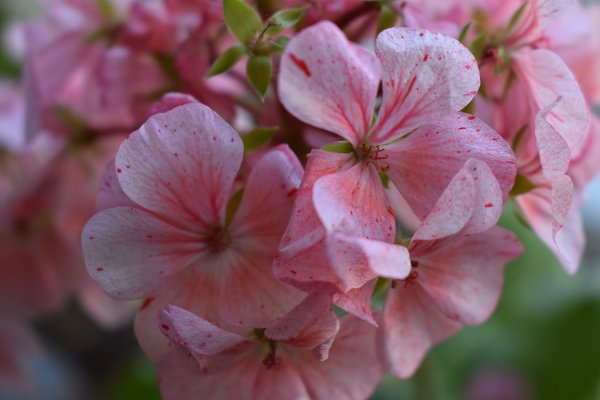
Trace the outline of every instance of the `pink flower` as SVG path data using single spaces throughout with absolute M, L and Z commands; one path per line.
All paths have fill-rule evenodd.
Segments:
M 388 292 L 378 337 L 380 355 L 388 371 L 394 375 L 403 378 L 411 376 L 420 364 L 430 347 L 453 334 L 466 324 L 479 324 L 486 320 L 495 308 L 501 294 L 504 265 L 522 252 L 522 247 L 514 235 L 503 229 L 495 227 L 478 235 L 456 236 L 437 243 L 412 241 L 410 247 L 412 270 L 407 280 L 393 283 Z
M 485 93 L 479 97 L 475 108 L 476 114 L 488 121 L 513 145 L 517 159 L 518 172 L 522 181 L 534 183 L 536 190 L 528 193 L 516 192 L 517 198 L 530 223 L 536 226 L 536 232 L 554 249 L 567 272 L 573 273 L 577 270 L 583 246 L 583 234 L 577 215 L 578 194 L 567 172 L 571 161 L 584 151 L 589 123 L 589 107 L 576 79 L 565 62 L 552 50 L 559 47 L 560 40 L 553 39 L 551 27 L 558 21 L 569 16 L 571 1 L 535 1 L 524 2 L 521 16 L 512 27 L 508 25 L 511 14 L 520 4 L 497 4 L 501 11 L 494 9 L 490 11 L 492 18 L 490 33 L 497 43 L 489 48 L 482 58 L 482 74 Z M 567 41 L 578 36 L 575 23 L 572 29 L 561 31 L 562 40 Z M 569 220 L 570 229 L 564 235 L 559 235 Z M 558 236 L 569 237 L 569 240 L 557 240 Z M 543 223 L 542 217 L 549 219 Z
M 121 145 L 115 161 L 115 169 L 109 171 L 104 180 L 105 188 L 99 197 L 100 212 L 87 223 L 82 238 L 88 272 L 109 294 L 117 298 L 135 299 L 148 296 L 139 313 L 136 327 L 141 344 L 149 354 L 160 352 L 160 346 L 153 344 L 161 335 L 155 327 L 157 314 L 167 303 L 185 307 L 219 325 L 228 324 L 250 327 L 264 327 L 272 320 L 290 311 L 304 296 L 301 292 L 280 282 L 272 275 L 271 264 L 282 234 L 288 221 L 294 195 L 303 173 L 299 162 L 286 146 L 277 147 L 262 157 L 243 184 L 243 195 L 240 203 L 241 183 L 235 181 L 243 156 L 243 147 L 239 135 L 213 111 L 197 102 L 180 106 L 166 113 L 153 116 Z
M 378 276 L 403 280 L 410 268 L 407 250 L 392 244 L 395 239 L 395 216 L 380 180 L 380 174 L 385 173 L 420 219 L 435 218 L 439 219 L 429 231 L 423 230 L 422 241 L 456 234 L 482 232 L 495 224 L 501 212 L 503 202 L 512 186 L 515 173 L 514 157 L 510 149 L 496 133 L 474 117 L 458 113 L 476 94 L 479 82 L 476 63 L 471 54 L 454 39 L 424 31 L 408 29 L 391 29 L 379 34 L 376 45 L 377 59 L 365 50 L 350 43 L 332 23 L 322 22 L 298 34 L 289 44 L 283 56 L 279 78 L 279 95 L 284 106 L 299 119 L 311 125 L 336 133 L 351 142 L 346 152 L 339 153 L 317 150 L 311 152 L 306 172 L 275 267 L 275 272 L 281 279 L 309 291 L 327 288 L 345 293 L 358 289 Z M 383 100 L 377 118 L 372 125 L 375 101 L 381 73 L 383 77 Z M 453 192 L 462 195 L 462 202 L 456 201 L 451 208 Z M 442 207 L 439 202 L 442 196 L 447 204 Z
M 309 297 L 289 314 L 263 329 L 240 333 L 220 329 L 188 311 L 169 305 L 160 314 L 161 331 L 175 344 L 158 364 L 157 369 L 162 394 L 165 399 L 222 398 L 253 399 L 308 398 L 315 399 L 364 399 L 373 391 L 381 376 L 381 369 L 374 350 L 375 328 L 351 316 L 343 317 L 340 322 L 333 315 L 330 299 L 324 295 Z

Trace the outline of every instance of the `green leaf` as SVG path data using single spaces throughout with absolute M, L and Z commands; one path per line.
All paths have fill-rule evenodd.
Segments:
M 225 226 L 229 226 L 233 219 L 235 214 L 238 209 L 242 199 L 244 191 L 244 188 L 242 187 L 233 194 L 229 200 L 226 209 L 226 215 Z
M 116 18 L 117 17 L 117 13 L 114 6 L 111 2 L 110 0 L 97 0 L 97 4 L 103 17 L 108 20 L 112 20 Z
M 511 196 L 516 196 L 524 194 L 538 187 L 523 175 L 518 174 L 515 179 L 515 183 L 510 193 Z
M 291 39 L 290 37 L 286 36 L 280 36 L 271 42 L 274 47 L 275 47 L 275 51 L 283 51 Z
M 271 78 L 272 68 L 272 62 L 270 57 L 266 56 L 256 56 L 254 55 L 249 58 L 247 65 L 247 76 L 250 82 L 259 94 L 261 98 L 263 98 L 269 86 Z
M 529 126 L 528 124 L 523 125 L 516 134 L 514 140 L 513 138 L 512 146 L 513 152 L 516 152 L 524 135 L 524 134 L 527 130 Z
M 242 136 L 242 140 L 246 151 L 252 151 L 264 147 L 268 143 L 272 136 L 279 128 L 277 127 L 271 127 L 263 128 L 259 127 L 252 130 L 246 134 Z
M 395 9 L 390 6 L 391 5 L 386 4 L 382 4 L 377 28 L 377 33 L 379 33 L 386 29 L 390 28 L 395 26 L 399 16 Z
M 263 25 L 261 17 L 255 9 L 243 0 L 223 0 L 223 9 L 225 21 L 230 31 L 240 42 L 245 44 L 251 41 L 256 33 L 262 30 Z
M 268 22 L 271 26 L 267 29 L 266 33 L 270 35 L 276 34 L 286 28 L 291 27 L 298 23 L 304 14 L 307 8 L 306 5 L 302 7 L 292 8 L 288 9 L 284 9 L 277 12 L 269 18 Z
M 322 151 L 323 150 L 336 153 L 351 153 L 353 150 L 353 146 L 350 142 L 344 141 L 340 142 L 337 142 L 326 145 L 322 147 Z
M 510 64 L 510 57 L 508 52 L 504 46 L 502 46 L 498 48 L 498 61 L 496 62 L 495 69 L 495 73 L 496 75 L 500 75 L 506 71 L 506 70 Z
M 381 182 L 386 189 L 389 188 L 389 178 L 385 171 L 381 171 L 379 174 Z
M 472 22 L 469 22 L 463 27 L 458 37 L 458 41 L 464 44 L 464 42 L 472 25 Z
M 502 35 L 502 39 L 506 38 L 522 17 L 524 10 L 528 3 L 526 2 L 525 2 L 515 11 L 511 17 L 511 18 Z
M 471 44 L 470 46 L 470 50 L 477 60 L 481 60 L 487 43 L 487 37 L 485 33 L 482 33 L 475 37 L 475 38 Z
M 247 52 L 245 46 L 241 44 L 231 47 L 222 54 L 214 63 L 212 67 L 207 76 L 212 76 L 220 74 L 227 71 L 233 67 Z

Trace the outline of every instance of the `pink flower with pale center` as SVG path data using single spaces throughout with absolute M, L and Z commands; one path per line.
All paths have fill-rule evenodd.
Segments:
M 108 170 L 99 199 L 100 212 L 87 223 L 82 238 L 88 272 L 109 294 L 117 298 L 133 299 L 147 297 L 138 315 L 136 326 L 139 340 L 148 354 L 155 355 L 164 349 L 155 342 L 166 343 L 154 325 L 158 312 L 168 304 L 184 307 L 218 325 L 229 324 L 248 327 L 264 327 L 273 319 L 285 314 L 303 300 L 303 293 L 277 280 L 272 273 L 271 264 L 289 217 L 294 196 L 302 175 L 302 169 L 297 159 L 286 146 L 279 146 L 268 152 L 257 162 L 243 185 L 243 195 L 235 181 L 243 156 L 243 145 L 238 133 L 214 112 L 202 104 L 190 103 L 152 117 L 137 131 L 131 134 L 118 150 L 114 169 Z
M 288 111 L 307 124 L 338 134 L 351 143 L 340 153 L 318 150 L 312 151 L 287 232 L 283 239 L 274 269 L 279 278 L 307 290 L 337 290 L 337 303 L 352 308 L 352 313 L 371 319 L 361 288 L 378 276 L 402 280 L 410 271 L 410 262 L 406 248 L 393 245 L 396 229 L 394 212 L 385 193 L 379 174 L 385 173 L 428 229 L 421 230 L 421 240 L 439 239 L 454 234 L 483 232 L 496 223 L 515 176 L 514 157 L 510 149 L 497 133 L 474 117 L 457 112 L 472 100 L 480 83 L 474 57 L 457 40 L 427 31 L 397 28 L 385 31 L 377 37 L 376 56 L 348 42 L 340 30 L 329 22 L 322 22 L 298 34 L 288 45 L 282 59 L 278 88 L 281 101 Z M 375 123 L 373 116 L 381 75 L 383 98 Z M 453 201 L 453 195 L 460 195 L 461 201 Z
M 375 350 L 375 328 L 353 316 L 345 316 L 340 321 L 333 315 L 330 298 L 325 295 L 310 296 L 287 315 L 271 324 L 266 328 L 249 332 L 239 332 L 220 329 L 190 312 L 174 306 L 167 306 L 160 314 L 161 331 L 171 340 L 171 348 L 157 364 L 157 372 L 164 399 L 221 398 L 276 400 L 284 398 L 339 399 L 364 399 L 373 391 L 382 374 Z

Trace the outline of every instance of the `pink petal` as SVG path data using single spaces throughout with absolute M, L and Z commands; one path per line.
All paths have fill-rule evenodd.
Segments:
M 290 113 L 307 124 L 336 133 L 355 144 L 365 137 L 371 123 L 379 81 L 380 71 L 374 56 L 350 43 L 342 32 L 332 22 L 324 21 L 303 30 L 290 41 L 282 58 L 278 83 L 278 89 L 281 102 Z
M 388 293 L 383 315 L 383 321 L 379 331 L 379 350 L 381 359 L 388 372 L 400 378 L 408 378 L 416 371 L 429 349 L 435 344 L 455 333 L 460 328 L 460 324 L 447 318 L 436 306 L 419 285 L 412 285 L 406 288 L 398 287 Z
M 325 245 L 325 230 L 314 208 L 312 197 L 315 181 L 324 176 L 347 168 L 354 163 L 354 155 L 335 153 L 319 150 L 313 150 L 310 154 L 301 186 L 295 194 L 296 198 L 289 224 L 280 244 L 279 252 L 273 266 L 275 275 L 280 279 L 308 291 L 319 290 L 325 288 L 333 289 L 340 281 L 330 268 Z
M 336 273 L 342 280 L 345 290 L 359 288 L 368 282 L 378 277 L 383 277 L 393 279 L 405 279 L 411 270 L 410 257 L 406 248 L 402 246 L 375 240 L 360 238 L 350 235 L 336 232 L 328 238 L 328 252 L 332 266 Z
M 554 188 L 555 182 L 552 182 L 553 189 L 542 188 L 534 190 L 517 198 L 530 224 L 536 233 L 558 258 L 566 272 L 570 274 L 575 274 L 579 267 L 585 244 L 585 236 L 583 228 L 583 222 L 579 210 L 579 200 L 572 201 L 570 208 L 565 216 L 566 205 L 573 194 L 568 192 L 572 189 L 567 180 L 568 176 L 564 176 L 555 183 L 559 184 Z M 556 212 L 564 215 L 557 218 Z
M 97 214 L 88 221 L 82 233 L 82 244 L 88 273 L 111 296 L 124 299 L 135 299 L 144 296 L 159 286 L 166 276 L 181 270 L 201 257 L 205 246 L 201 236 L 178 228 L 161 220 L 141 209 L 120 207 L 105 210 Z
M 98 211 L 100 211 L 111 208 L 120 207 L 136 207 L 136 204 L 131 201 L 123 191 L 119 183 L 114 161 L 113 159 L 107 166 L 101 178 L 99 191 L 96 200 L 96 206 Z
M 313 199 L 316 211 L 328 233 L 331 234 L 337 231 L 344 232 L 369 239 L 393 242 L 395 237 L 395 219 L 378 173 L 376 169 L 363 162 L 356 162 L 354 166 L 339 172 L 329 174 L 319 179 L 314 186 Z
M 302 176 L 302 168 L 296 157 L 287 146 L 279 146 L 262 157 L 255 165 L 246 183 L 242 201 L 229 228 L 233 250 L 238 254 L 231 259 L 231 264 L 223 278 L 223 287 L 221 293 L 221 312 L 230 322 L 256 328 L 265 327 L 290 311 L 306 297 L 304 293 L 278 280 L 272 273 L 272 261 L 277 251 L 279 243 L 288 223 L 296 193 Z
M 202 268 L 188 268 L 178 273 L 173 275 L 165 280 L 161 285 L 159 289 L 149 294 L 144 300 L 141 305 L 135 321 L 135 334 L 138 341 L 145 354 L 155 362 L 161 359 L 169 350 L 170 342 L 161 331 L 157 322 L 161 311 L 169 305 L 174 305 L 189 311 L 222 328 L 231 331 L 231 327 L 223 321 L 218 310 L 219 302 L 219 283 L 212 274 L 208 273 Z
M 513 64 L 518 77 L 529 86 L 531 100 L 536 109 L 544 109 L 553 103 L 560 97 L 561 101 L 550 111 L 545 119 L 564 139 L 573 153 L 578 153 L 582 146 L 589 120 L 588 110 L 584 96 L 574 76 L 562 60 L 553 52 L 543 49 L 528 50 L 524 48 L 513 54 Z
M 131 134 L 121 146 L 116 158 L 116 169 L 121 187 L 130 199 L 145 208 L 192 230 L 217 227 L 223 224 L 226 205 L 232 185 L 241 163 L 243 148 L 239 135 L 222 119 L 210 109 L 198 102 L 178 107 L 166 113 L 153 115 L 138 131 Z
M 161 311 L 159 318 L 160 327 L 163 333 L 173 341 L 187 348 L 191 351 L 206 356 L 210 356 L 217 355 L 247 341 L 247 338 L 221 329 L 214 325 L 190 312 L 175 306 L 170 305 Z
M 419 219 L 423 219 L 431 212 L 439 198 L 454 177 L 470 158 L 475 158 L 487 164 L 500 185 L 504 199 L 508 198 L 508 194 L 513 185 L 516 174 L 516 164 L 514 155 L 510 147 L 496 132 L 479 120 L 466 114 L 459 113 L 454 115 L 438 119 L 435 123 L 423 126 L 404 139 L 385 147 L 384 153 L 390 154 L 386 161 L 391 166 L 387 173 Z
M 436 203 L 432 211 L 424 220 L 413 236 L 414 241 L 434 240 L 460 233 L 471 234 L 483 232 L 495 225 L 502 213 L 503 208 L 502 191 L 490 168 L 482 161 L 475 159 L 469 159 L 449 184 Z
M 376 279 L 373 280 L 356 289 L 352 289 L 346 292 L 337 292 L 333 295 L 334 303 L 341 308 L 351 314 L 377 327 L 377 323 L 372 312 L 371 305 L 372 297 L 376 282 Z
M 333 313 L 333 305 L 331 296 L 324 294 L 315 294 L 307 297 L 303 302 L 265 331 L 265 336 L 273 340 L 280 342 L 285 342 L 295 347 L 314 349 L 315 356 L 321 361 L 327 360 L 329 349 L 339 329 L 339 324 L 338 320 Z
M 382 371 L 375 350 L 375 329 L 372 325 L 351 316 L 341 317 L 341 325 L 340 330 L 330 350 L 330 356 L 326 361 L 320 362 L 313 358 L 304 357 L 297 365 L 297 369 L 303 379 L 311 398 L 320 400 L 333 399 L 339 399 L 360 400 L 368 398 L 374 390 L 382 375 Z
M 471 101 L 477 92 L 480 83 L 477 63 L 472 54 L 461 44 L 453 38 L 428 31 L 405 28 L 393 28 L 382 32 L 376 39 L 376 53 L 383 67 L 383 100 L 379 115 L 370 138 L 375 143 L 381 144 L 390 141 L 423 125 L 451 113 L 461 110 Z
M 523 248 L 514 234 L 501 228 L 495 227 L 487 231 L 448 242 L 442 247 L 432 252 L 411 251 L 411 255 L 419 262 L 416 281 L 446 317 L 463 324 L 479 324 L 486 320 L 494 310 L 502 292 L 503 273 L 506 263 L 519 256 Z
M 540 160 L 545 177 L 550 180 L 559 177 L 567 172 L 570 163 L 571 155 L 568 144 L 565 140 L 548 121 L 550 113 L 562 102 L 562 98 L 560 98 L 537 114 L 535 120 L 535 134 Z
M 154 114 L 160 113 L 164 113 L 173 109 L 179 106 L 192 103 L 196 103 L 199 101 L 192 96 L 188 94 L 176 92 L 169 92 L 162 97 L 159 101 L 154 103 L 151 108 L 151 113 Z

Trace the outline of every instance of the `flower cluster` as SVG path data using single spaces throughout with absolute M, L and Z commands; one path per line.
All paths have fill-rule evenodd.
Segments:
M 600 98 L 600 35 L 584 7 L 569 0 L 422 0 L 366 2 L 356 0 L 272 1 L 214 0 L 51 0 L 43 17 L 22 28 L 27 43 L 22 94 L 0 110 L 8 128 L 0 127 L 0 162 L 7 167 L 0 176 L 3 244 L 0 286 L 0 313 L 17 318 L 50 307 L 68 293 L 64 286 L 88 296 L 77 235 L 87 219 L 80 239 L 88 274 L 103 290 L 116 299 L 141 301 L 135 323 L 136 338 L 155 365 L 164 399 L 368 398 L 385 372 L 406 379 L 416 371 L 430 348 L 467 325 L 483 323 L 491 314 L 500 298 L 505 264 L 519 256 L 523 248 L 513 233 L 496 225 L 504 210 L 512 211 L 546 243 L 571 275 L 577 271 L 585 242 L 579 210 L 585 186 L 600 168 L 600 124 L 591 109 Z M 91 311 L 116 319 L 99 297 L 88 301 Z M 88 185 L 99 186 L 96 202 L 86 200 Z M 0 347 L 15 334 L 0 332 Z

